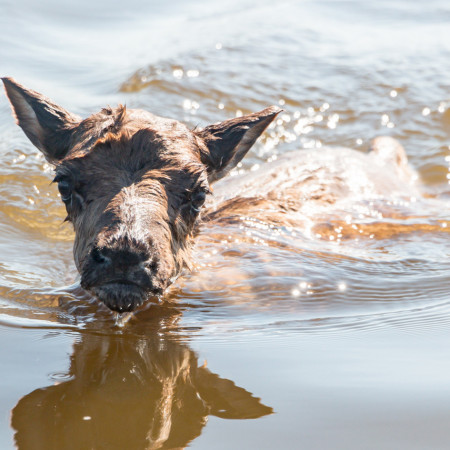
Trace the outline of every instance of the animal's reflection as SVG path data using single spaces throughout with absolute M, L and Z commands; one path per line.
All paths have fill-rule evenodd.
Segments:
M 74 346 L 69 372 L 70 379 L 61 383 L 38 389 L 23 397 L 12 411 L 12 426 L 16 431 L 15 438 L 18 449 L 135 449 L 182 448 L 201 433 L 209 415 L 232 419 L 244 419 L 257 418 L 271 413 L 273 409 L 264 405 L 248 391 L 235 385 L 232 381 L 218 376 L 205 367 L 199 364 L 197 355 L 184 343 L 177 342 L 160 330 L 149 330 L 147 334 L 131 333 L 127 327 L 124 333 L 102 334 L 85 333 Z

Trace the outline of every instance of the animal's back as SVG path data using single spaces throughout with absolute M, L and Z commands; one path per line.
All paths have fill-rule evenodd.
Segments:
M 387 213 L 392 199 L 409 199 L 419 195 L 415 183 L 418 177 L 416 173 L 408 164 L 405 151 L 394 138 L 381 137 L 374 140 L 371 151 L 367 153 L 340 147 L 325 147 L 288 153 L 257 171 L 225 179 L 216 185 L 213 198 L 206 220 L 223 221 L 235 220 L 244 217 L 251 217 L 272 224 L 291 226 L 301 225 L 313 219 L 339 218 L 341 214 L 375 203 Z

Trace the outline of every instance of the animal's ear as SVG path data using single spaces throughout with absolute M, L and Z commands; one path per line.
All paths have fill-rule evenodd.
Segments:
M 5 88 L 7 96 L 11 104 L 17 123 L 22 129 L 31 141 L 44 155 L 49 162 L 54 163 L 64 158 L 70 147 L 70 141 L 75 129 L 81 121 L 79 117 L 70 113 L 54 103 L 49 99 L 44 96 L 21 85 L 11 78 L 2 78 Z
M 207 165 L 209 174 L 208 181 L 211 183 L 222 178 L 239 163 L 265 129 L 282 110 L 274 105 L 259 112 L 228 120 L 217 124 L 211 125 L 196 133 L 203 141 L 206 145 L 206 150 L 202 151 L 203 162 Z

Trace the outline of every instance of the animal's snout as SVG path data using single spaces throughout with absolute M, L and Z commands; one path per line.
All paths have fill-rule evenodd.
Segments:
M 153 263 L 151 254 L 148 250 L 127 246 L 114 245 L 112 246 L 104 247 L 95 246 L 90 253 L 90 258 L 93 264 L 98 267 L 102 267 L 122 272 L 126 272 L 133 269 L 151 267 Z
M 137 240 L 128 236 L 120 238 L 111 237 L 99 239 L 92 248 L 82 272 L 81 285 L 92 292 L 112 310 L 120 312 L 131 311 L 143 303 L 148 296 L 161 294 L 163 289 L 155 275 L 158 268 L 157 259 L 150 240 L 146 242 Z

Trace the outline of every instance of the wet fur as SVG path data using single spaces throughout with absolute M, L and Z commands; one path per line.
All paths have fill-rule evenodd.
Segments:
M 60 107 L 44 96 L 21 85 L 11 78 L 2 78 L 18 124 L 33 143 L 55 167 L 58 186 L 67 210 L 67 219 L 73 224 L 75 232 L 74 253 L 75 264 L 81 275 L 81 286 L 93 294 L 111 309 L 120 312 L 133 310 L 149 298 L 160 296 L 182 269 L 191 267 L 190 251 L 201 217 L 200 211 L 213 183 L 222 178 L 239 163 L 259 136 L 281 110 L 275 106 L 259 112 L 208 126 L 204 129 L 191 130 L 178 121 L 162 118 L 141 110 L 127 110 L 123 105 L 116 108 L 105 108 L 83 120 Z

